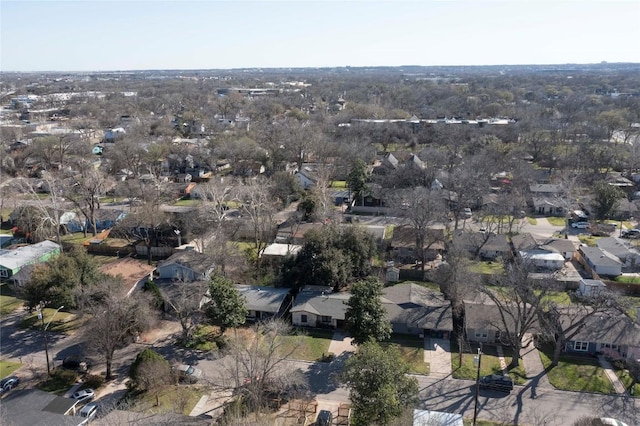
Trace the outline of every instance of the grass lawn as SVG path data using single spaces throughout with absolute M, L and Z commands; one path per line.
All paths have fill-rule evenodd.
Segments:
M 193 332 L 191 337 L 191 341 L 187 343 L 186 348 L 192 349 L 206 351 L 216 350 L 218 347 L 216 341 L 218 337 L 219 333 L 219 328 L 214 326 L 206 325 L 199 325 Z
M 581 243 L 583 243 L 590 247 L 594 247 L 597 245 L 596 242 L 598 237 L 596 237 L 589 235 L 582 234 L 578 236 L 578 237 Z
M 459 379 L 476 380 L 477 372 L 477 367 L 474 362 L 474 358 L 477 356 L 477 347 L 474 347 L 476 353 L 462 353 L 462 365 L 460 365 L 460 359 L 458 349 L 456 345 L 452 343 L 452 363 L 453 377 Z M 500 362 L 497 355 L 495 347 L 483 347 L 483 354 L 481 360 L 480 376 L 495 374 L 501 374 Z M 524 384 L 527 379 L 525 370 L 521 362 L 518 367 L 509 371 L 510 376 L 515 384 Z M 511 359 L 510 355 L 505 353 L 505 360 L 508 366 Z
M 61 311 L 56 314 L 56 310 L 51 308 L 45 308 L 43 310 L 45 326 L 51 321 L 47 331 L 67 333 L 74 331 L 81 326 L 84 321 L 80 319 L 77 315 L 67 312 Z M 34 312 L 25 318 L 20 325 L 23 328 L 35 328 L 41 331 L 42 324 L 42 320 L 38 318 L 38 312 Z
M 385 228 L 384 237 L 382 238 L 386 240 L 390 240 L 393 238 L 394 226 L 395 225 L 387 225 Z
M 615 281 L 624 283 L 635 284 L 640 284 L 640 277 L 636 276 L 627 276 L 622 275 L 615 277 Z
M 527 222 L 531 225 L 537 225 L 537 219 L 530 217 L 526 217 Z
M 609 394 L 614 393 L 613 387 L 602 368 L 596 360 L 591 358 L 573 357 L 562 356 L 557 366 L 547 371 L 547 375 L 551 384 L 558 389 L 563 390 L 582 392 L 582 391 Z M 542 351 L 540 351 L 541 360 L 546 370 L 549 368 L 551 363 L 551 357 Z
M 631 386 L 633 382 L 633 379 L 628 370 L 615 368 L 615 373 L 620 379 L 624 385 L 628 392 L 636 397 L 640 397 L 640 383 L 635 383 L 632 390 Z
M 193 206 L 198 205 L 199 201 L 200 200 L 188 199 L 181 199 L 177 201 L 172 205 L 179 206 Z
M 471 272 L 479 273 L 484 274 L 504 274 L 504 267 L 503 263 L 499 262 L 485 262 L 479 261 L 471 263 L 469 268 Z
M 24 301 L 13 296 L 11 292 L 5 284 L 0 287 L 0 317 L 8 314 L 23 306 Z
M 150 414 L 172 412 L 180 412 L 185 415 L 189 415 L 202 396 L 206 394 L 205 390 L 196 386 L 183 386 L 177 385 L 175 386 L 169 386 L 159 391 L 159 405 L 156 405 L 156 397 L 155 393 L 146 392 L 138 396 L 136 400 L 136 406 Z
M 544 299 L 547 301 L 554 302 L 560 305 L 570 305 L 573 303 L 568 293 L 566 292 L 548 292 L 545 297 Z M 539 291 L 535 291 L 538 293 L 539 295 Z
M 551 225 L 556 226 L 566 226 L 566 219 L 561 217 L 546 217 L 547 220 Z
M 304 330 L 297 333 L 281 337 L 283 346 L 280 348 L 280 352 L 284 354 L 294 351 L 292 355 L 292 359 L 311 361 L 316 361 L 329 353 L 329 347 L 333 333 L 329 331 L 314 330 L 310 331 Z
M 424 362 L 424 339 L 412 336 L 394 335 L 390 340 L 390 344 L 396 346 L 400 352 L 403 359 L 408 365 L 410 373 L 428 375 L 430 371 L 430 367 L 429 364 Z
M 92 233 L 88 233 L 87 237 L 85 237 L 83 232 L 80 232 L 76 233 L 72 233 L 64 235 L 61 236 L 61 241 L 66 243 L 82 245 L 86 242 L 89 241 L 94 238 L 91 234 Z
M 339 189 L 343 189 L 347 188 L 347 182 L 345 181 L 331 181 L 330 187 L 332 188 Z
M 22 364 L 18 362 L 4 361 L 0 360 L 0 379 L 2 379 L 10 375 L 22 365 Z

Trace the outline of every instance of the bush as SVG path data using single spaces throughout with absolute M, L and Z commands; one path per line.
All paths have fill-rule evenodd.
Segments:
M 77 382 L 78 378 L 77 372 L 71 370 L 61 369 L 56 369 L 52 371 L 52 372 L 50 377 L 38 387 L 44 391 L 56 393 L 57 392 L 65 392 L 72 386 Z
M 324 352 L 320 358 L 319 357 L 319 362 L 325 362 L 329 363 L 333 361 L 335 358 L 335 354 L 330 352 L 331 353 L 324 354 Z
M 84 381 L 84 383 L 85 387 L 93 389 L 97 389 L 104 385 L 105 381 L 105 377 L 98 375 L 87 375 Z

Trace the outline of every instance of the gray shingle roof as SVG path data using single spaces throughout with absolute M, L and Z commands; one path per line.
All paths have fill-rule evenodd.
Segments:
M 444 299 L 442 294 L 412 283 L 399 284 L 383 289 L 383 304 L 387 312 L 388 319 L 393 323 L 399 323 L 406 324 L 414 328 L 445 330 L 453 331 L 452 316 L 452 310 L 450 302 Z
M 305 292 L 300 292 L 295 299 L 291 312 L 306 312 L 321 316 L 329 316 L 335 319 L 344 320 L 347 307 L 346 303 L 352 294 L 346 292 L 340 293 L 329 293 Z
M 210 257 L 205 254 L 192 250 L 184 250 L 186 251 L 181 251 L 174 254 L 157 266 L 160 268 L 171 264 L 176 263 L 186 267 L 198 273 L 205 273 L 214 266 L 214 264 Z
M 245 305 L 248 310 L 275 313 L 279 311 L 282 304 L 289 293 L 289 289 L 285 288 L 281 288 L 263 287 L 247 285 L 236 285 L 236 287 L 245 299 Z

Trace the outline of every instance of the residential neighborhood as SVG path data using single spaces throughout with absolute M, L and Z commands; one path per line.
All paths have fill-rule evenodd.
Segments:
M 584 68 L 584 80 L 563 78 L 565 71 L 525 68 L 514 74 L 495 74 L 492 70 L 380 69 L 214 72 L 55 73 L 2 75 L 0 121 L 2 137 L 0 268 L 0 410 L 4 424 L 274 424 L 391 424 L 578 425 L 583 417 L 620 419 L 621 424 L 640 425 L 640 182 L 638 69 L 601 66 Z M 396 397 L 362 403 L 364 373 Z M 612 97 L 607 77 L 629 96 Z M 372 99 L 369 78 L 386 97 Z M 397 80 L 399 76 L 420 97 L 413 99 Z M 573 96 L 584 99 L 578 118 Z

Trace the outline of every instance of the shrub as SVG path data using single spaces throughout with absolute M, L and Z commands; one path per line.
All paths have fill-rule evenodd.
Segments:
M 105 377 L 98 375 L 87 375 L 84 381 L 84 383 L 85 387 L 93 389 L 97 389 L 104 385 L 105 381 Z

